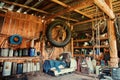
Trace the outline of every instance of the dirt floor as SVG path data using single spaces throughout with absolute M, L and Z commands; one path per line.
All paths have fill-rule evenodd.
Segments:
M 98 80 L 95 76 L 91 76 L 83 75 L 75 72 L 73 73 L 72 73 L 61 75 L 57 77 L 48 75 L 49 74 L 42 73 L 38 73 L 32 76 L 28 76 L 28 80 Z

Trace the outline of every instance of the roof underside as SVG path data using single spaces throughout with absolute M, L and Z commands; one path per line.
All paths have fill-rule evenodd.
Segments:
M 100 17 L 105 15 L 93 2 L 93 0 L 0 0 L 0 10 L 1 14 L 4 10 L 5 13 L 7 10 L 15 11 L 13 12 L 18 12 L 26 14 L 30 14 L 32 15 L 39 16 L 52 19 L 52 18 L 66 20 L 64 21 L 68 21 L 72 24 L 73 24 L 83 21 L 88 20 L 92 18 Z M 115 14 L 119 13 L 120 11 L 120 0 L 112 0 L 113 10 Z

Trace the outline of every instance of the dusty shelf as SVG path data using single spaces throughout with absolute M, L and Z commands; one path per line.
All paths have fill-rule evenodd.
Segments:
M 40 61 L 40 57 L 0 57 L 0 62 L 13 62 L 22 63 L 26 61 L 31 61 L 35 62 Z

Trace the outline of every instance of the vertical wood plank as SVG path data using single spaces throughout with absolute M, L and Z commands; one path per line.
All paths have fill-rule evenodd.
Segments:
M 10 13 L 8 11 L 5 15 L 5 17 L 3 25 L 1 32 L 2 34 L 6 34 L 7 32 L 10 20 L 10 17 L 7 17 L 9 15 L 10 16 L 12 16 L 8 14 Z

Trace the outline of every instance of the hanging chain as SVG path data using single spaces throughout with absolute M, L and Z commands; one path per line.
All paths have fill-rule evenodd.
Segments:
M 98 56 L 100 53 L 100 25 L 101 19 L 98 23 L 98 20 L 96 20 L 96 26 L 95 24 L 96 30 L 96 40 L 97 52 Z M 98 14 L 98 7 L 96 5 L 96 13 Z M 98 16 L 98 15 L 96 15 L 96 19 Z

